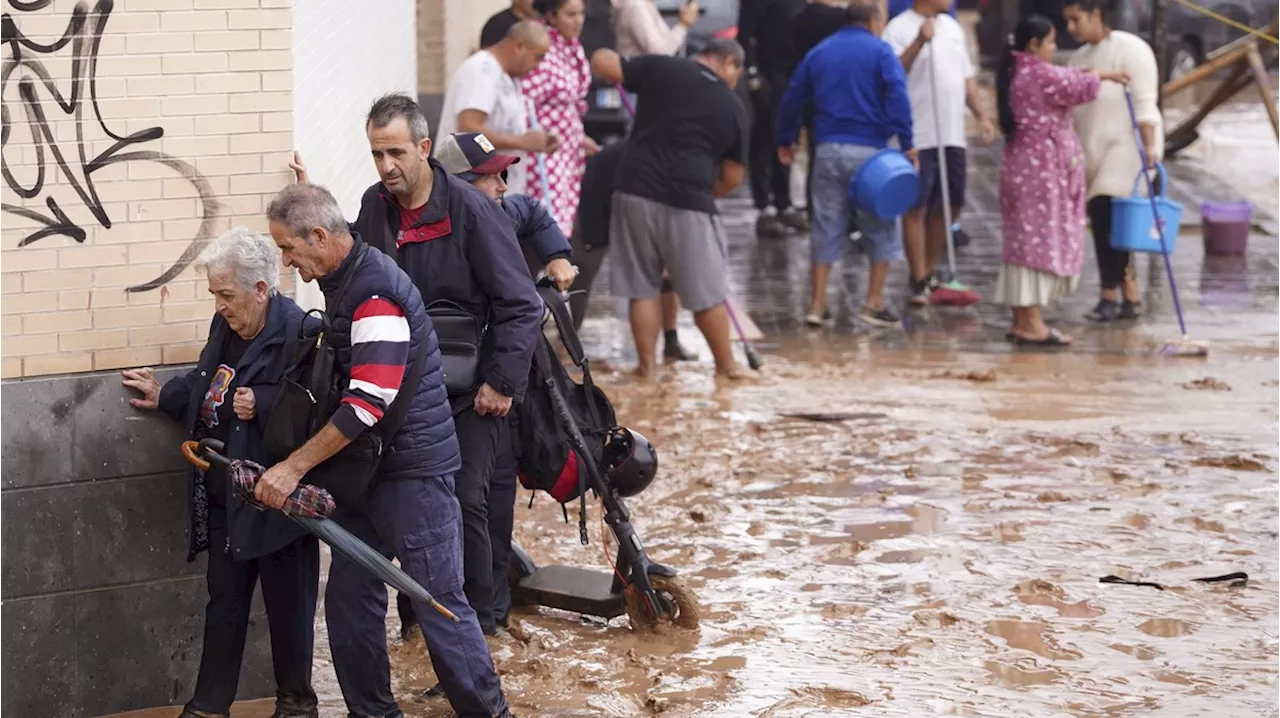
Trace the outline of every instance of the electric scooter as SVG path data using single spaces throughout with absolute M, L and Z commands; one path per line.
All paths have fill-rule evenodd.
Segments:
M 608 472 L 588 445 L 556 381 L 546 372 L 543 380 L 565 435 L 585 468 L 586 485 L 580 498 L 579 532 L 582 545 L 588 544 L 585 520 L 585 494 L 588 489 L 603 502 L 604 520 L 618 544 L 613 572 L 558 565 L 538 566 L 523 548 L 512 542 L 512 559 L 508 575 L 513 605 L 544 606 L 608 619 L 627 614 L 634 629 L 645 629 L 666 621 L 685 628 L 696 628 L 701 614 L 695 593 L 680 579 L 677 570 L 650 560 L 632 522 L 621 492 L 610 482 Z M 560 338 L 574 364 L 582 370 L 585 384 L 590 381 L 589 363 L 580 345 L 564 297 L 544 280 L 537 286 L 551 317 L 555 319 Z M 535 352 L 539 362 L 559 362 L 547 336 L 541 333 Z

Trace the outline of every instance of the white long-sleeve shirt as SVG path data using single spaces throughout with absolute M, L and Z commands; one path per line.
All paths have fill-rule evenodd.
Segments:
M 687 29 L 682 25 L 668 26 L 653 0 L 612 0 L 612 24 L 615 36 L 616 51 L 625 58 L 648 54 L 659 55 L 674 55 L 687 37 Z
M 1078 106 L 1074 112 L 1076 128 L 1084 149 L 1088 199 L 1100 195 L 1123 197 L 1131 196 L 1141 165 L 1132 124 L 1126 104 L 1124 86 L 1113 82 L 1103 82 L 1097 98 L 1092 102 Z M 1073 52 L 1068 61 L 1070 66 L 1089 67 L 1099 72 L 1122 71 L 1128 73 L 1138 122 L 1155 125 L 1153 153 L 1157 160 L 1162 159 L 1164 138 L 1162 116 L 1157 105 L 1159 78 L 1154 52 L 1142 38 L 1127 32 L 1112 30 L 1105 39 L 1095 45 L 1084 45 Z

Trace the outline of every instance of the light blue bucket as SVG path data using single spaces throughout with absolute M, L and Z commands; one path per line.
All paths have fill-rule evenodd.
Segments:
M 887 148 L 879 151 L 866 160 L 850 181 L 849 196 L 855 206 L 862 210 L 871 212 L 884 219 L 894 219 L 906 213 L 916 202 L 919 184 L 917 172 L 911 161 L 899 149 Z
M 1136 176 L 1132 196 L 1124 198 L 1117 197 L 1112 199 L 1111 245 L 1113 249 L 1126 252 L 1163 253 L 1160 238 L 1162 228 L 1164 243 L 1170 255 L 1174 251 L 1180 227 L 1182 206 L 1166 197 L 1168 184 L 1164 165 L 1156 164 L 1161 190 L 1155 199 L 1160 221 L 1160 229 L 1153 224 L 1152 200 L 1139 194 L 1139 184 L 1143 179 L 1143 171 Z

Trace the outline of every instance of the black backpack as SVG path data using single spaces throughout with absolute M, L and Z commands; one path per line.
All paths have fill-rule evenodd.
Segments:
M 586 358 L 564 300 L 554 288 L 539 287 L 538 291 L 557 326 L 561 340 L 571 359 L 582 370 L 582 384 L 575 382 L 561 363 L 546 335 L 540 331 L 535 349 L 528 388 L 518 410 L 518 436 L 520 447 L 517 469 L 521 485 L 530 490 L 542 490 L 563 505 L 578 498 L 584 516 L 589 470 L 585 462 L 592 462 L 599 476 L 604 476 L 602 454 L 609 431 L 616 423 L 615 412 L 609 399 L 593 382 Z M 581 456 L 573 449 L 572 430 L 567 422 L 573 422 L 589 450 L 590 457 Z M 559 411 L 554 393 L 563 398 L 567 412 Z

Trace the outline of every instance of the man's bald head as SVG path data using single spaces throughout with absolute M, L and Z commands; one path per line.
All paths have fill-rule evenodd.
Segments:
M 519 78 L 527 74 L 537 67 L 542 58 L 550 50 L 550 37 L 545 24 L 535 20 L 523 20 L 514 24 L 508 31 L 502 42 L 491 49 L 509 76 Z
M 868 26 L 880 16 L 880 0 L 850 0 L 846 9 L 846 19 L 848 23 L 853 25 Z
M 549 44 L 550 38 L 546 25 L 536 20 L 521 20 L 510 27 L 505 37 L 509 40 L 532 45 Z

